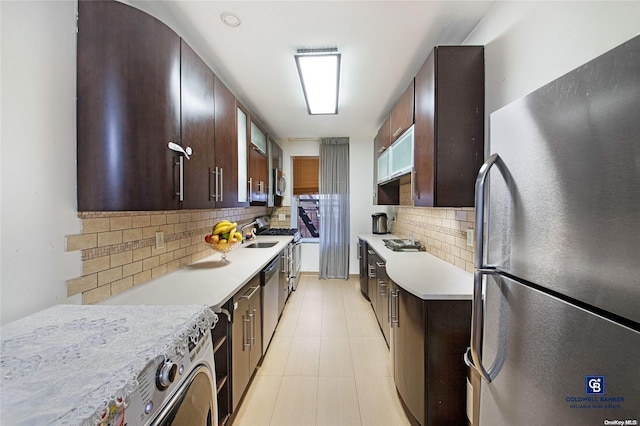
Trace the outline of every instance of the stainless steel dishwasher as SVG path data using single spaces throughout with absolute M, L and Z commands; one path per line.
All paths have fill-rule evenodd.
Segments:
M 261 273 L 261 285 L 263 286 L 262 311 L 263 342 L 262 347 L 263 354 L 265 353 L 273 335 L 278 321 L 279 312 L 278 311 L 279 289 L 280 285 L 279 278 L 279 274 L 280 256 L 277 256 Z

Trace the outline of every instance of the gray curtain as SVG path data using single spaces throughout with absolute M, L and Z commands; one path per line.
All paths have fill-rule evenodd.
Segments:
M 339 278 L 347 279 L 349 275 L 349 252 L 350 230 L 349 195 L 349 138 L 323 138 L 320 145 L 319 182 L 320 199 L 319 203 L 320 219 L 320 279 Z

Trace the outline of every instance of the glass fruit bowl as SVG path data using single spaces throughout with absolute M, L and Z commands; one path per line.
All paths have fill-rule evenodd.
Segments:
M 221 262 L 225 263 L 230 261 L 226 258 L 226 253 L 227 253 L 233 249 L 238 243 L 237 242 L 225 243 L 219 243 L 213 244 L 205 242 L 206 245 L 212 249 L 216 251 L 221 253 Z

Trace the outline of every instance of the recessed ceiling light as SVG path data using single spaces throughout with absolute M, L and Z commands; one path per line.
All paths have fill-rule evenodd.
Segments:
M 232 13 L 228 12 L 223 12 L 220 16 L 221 21 L 225 24 L 230 27 L 238 27 L 241 23 L 241 22 L 240 18 L 236 15 Z

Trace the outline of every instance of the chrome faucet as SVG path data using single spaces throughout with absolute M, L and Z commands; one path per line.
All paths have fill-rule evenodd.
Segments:
M 250 239 L 254 237 L 255 235 L 255 228 L 253 228 L 250 235 L 245 237 L 244 230 L 249 227 L 253 226 L 257 224 L 257 223 L 255 220 L 251 222 L 242 226 L 240 231 L 242 235 L 243 238 L 242 243 L 244 243 L 245 239 Z

